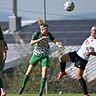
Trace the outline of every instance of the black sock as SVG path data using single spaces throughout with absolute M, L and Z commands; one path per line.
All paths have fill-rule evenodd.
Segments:
M 77 81 L 79 81 L 81 88 L 81 89 L 85 95 L 88 94 L 87 86 L 85 80 L 82 78 L 81 78 Z
M 60 66 L 61 72 L 65 72 L 66 64 L 66 62 L 60 62 Z

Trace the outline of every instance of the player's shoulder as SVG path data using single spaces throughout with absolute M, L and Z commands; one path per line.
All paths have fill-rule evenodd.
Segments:
M 37 31 L 33 33 L 32 38 L 36 38 L 40 35 L 38 34 L 42 34 L 38 31 Z
M 37 34 L 41 34 L 41 32 L 40 31 L 36 31 L 33 33 Z
M 89 41 L 93 39 L 92 36 L 90 36 L 86 38 L 86 40 L 90 40 Z
M 48 35 L 52 35 L 51 32 L 48 32 Z
M 32 34 L 37 35 L 41 34 L 41 32 L 37 31 Z

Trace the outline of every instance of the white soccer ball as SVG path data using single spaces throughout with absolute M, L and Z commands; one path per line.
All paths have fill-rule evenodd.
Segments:
M 75 6 L 74 2 L 72 1 L 66 1 L 64 4 L 64 8 L 65 10 L 70 12 L 74 10 Z

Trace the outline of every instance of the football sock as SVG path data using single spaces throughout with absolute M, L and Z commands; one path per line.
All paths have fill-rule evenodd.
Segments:
M 40 93 L 41 95 L 39 96 L 42 96 L 43 91 L 45 86 L 46 80 L 46 78 L 41 78 L 40 83 Z
M 60 66 L 61 72 L 65 72 L 66 64 L 66 62 L 60 62 Z
M 25 86 L 30 77 L 29 75 L 25 75 L 23 80 L 22 87 L 23 88 L 25 88 Z
M 3 88 L 3 81 L 0 77 L 0 88 Z
M 81 88 L 81 89 L 85 95 L 88 94 L 87 86 L 85 80 L 82 78 L 81 78 L 77 81 L 79 81 Z

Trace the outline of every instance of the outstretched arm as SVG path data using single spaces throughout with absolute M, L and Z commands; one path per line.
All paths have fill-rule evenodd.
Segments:
M 96 52 L 91 52 L 88 54 L 95 56 L 96 56 Z
M 38 42 L 41 41 L 41 40 L 46 38 L 46 36 L 42 36 L 41 38 L 35 40 L 31 40 L 30 43 L 30 45 L 33 45 Z
M 57 40 L 55 44 L 60 48 L 64 48 L 64 46 L 61 42 L 57 42 Z
M 59 48 L 64 48 L 64 45 L 60 42 L 59 42 L 53 37 L 51 33 L 49 33 L 49 36 L 52 42 L 56 44 Z

